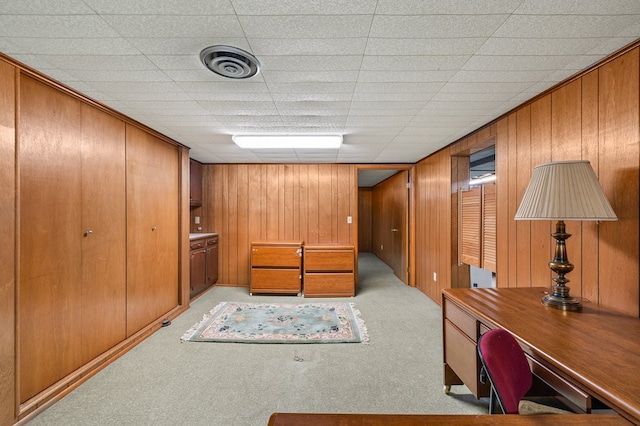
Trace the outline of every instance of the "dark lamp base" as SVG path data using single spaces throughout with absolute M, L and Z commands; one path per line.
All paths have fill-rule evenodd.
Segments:
M 545 295 L 542 299 L 542 303 L 546 306 L 551 307 L 557 309 L 568 311 L 582 311 L 582 306 L 581 302 L 577 299 L 573 297 L 569 296 L 565 296 L 555 293 Z

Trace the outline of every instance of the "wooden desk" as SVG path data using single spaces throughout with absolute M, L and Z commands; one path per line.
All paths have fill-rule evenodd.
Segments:
M 479 386 L 474 372 L 478 365 L 475 343 L 482 332 L 494 328 L 503 328 L 514 335 L 528 356 L 534 373 L 583 410 L 589 412 L 594 398 L 602 402 L 633 423 L 640 424 L 640 319 L 609 310 L 590 303 L 583 303 L 583 312 L 567 312 L 543 306 L 539 300 L 547 289 L 543 288 L 492 288 L 488 289 L 446 289 L 442 291 L 444 354 L 444 379 L 445 389 L 450 385 L 463 383 L 480 395 L 485 391 Z
M 321 414 L 299 413 L 272 413 L 267 426 L 404 426 L 444 425 L 449 426 L 483 425 L 487 426 L 500 425 L 522 426 L 547 425 L 599 425 L 603 426 L 614 425 L 626 425 L 630 424 L 618 415 L 591 415 L 587 414 L 565 415 L 442 415 L 435 414 L 415 415 L 375 414 Z M 562 416 L 560 423 L 558 416 Z

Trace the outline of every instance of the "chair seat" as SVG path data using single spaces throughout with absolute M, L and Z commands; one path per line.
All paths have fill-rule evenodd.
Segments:
M 573 414 L 572 412 L 551 406 L 545 405 L 528 400 L 521 400 L 518 405 L 518 413 L 522 415 L 547 414 Z

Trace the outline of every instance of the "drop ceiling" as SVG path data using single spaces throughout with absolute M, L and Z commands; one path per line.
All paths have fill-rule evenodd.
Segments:
M 317 162 L 362 163 L 413 163 L 487 123 L 525 101 L 640 37 L 640 1 L 634 0 L 413 0 L 199 0 L 3 0 L 0 6 L 0 51 L 192 148 L 190 157 L 205 163 Z M 230 135 L 247 133 L 344 134 L 344 143 L 339 150 L 243 150 L 233 143 Z M 260 74 L 246 80 L 232 80 L 216 75 L 203 66 L 198 56 L 203 48 L 218 44 L 230 45 L 253 53 L 261 63 Z

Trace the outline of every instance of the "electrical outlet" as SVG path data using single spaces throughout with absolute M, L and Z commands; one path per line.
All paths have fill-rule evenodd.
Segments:
M 195 224 L 200 224 L 200 218 L 199 216 L 195 216 L 194 219 Z
M 347 216 L 347 223 L 350 224 L 352 223 L 352 216 Z
M 433 272 L 433 280 L 434 282 L 437 281 L 437 273 L 435 272 Z
M 382 250 L 384 249 L 382 244 L 380 247 L 381 251 Z

